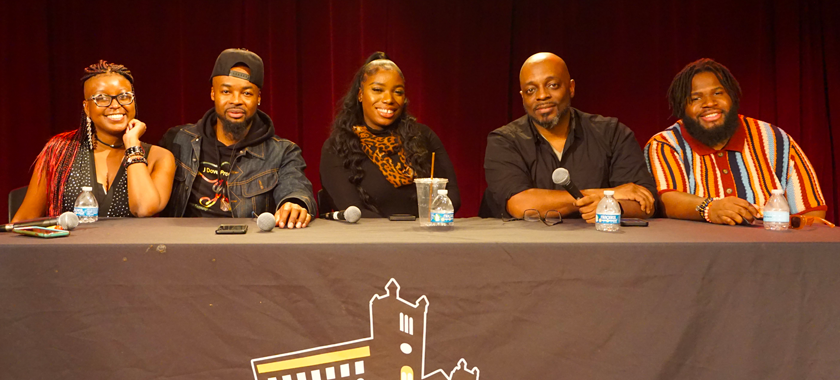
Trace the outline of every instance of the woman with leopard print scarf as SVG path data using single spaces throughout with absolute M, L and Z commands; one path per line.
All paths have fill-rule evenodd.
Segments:
M 448 178 L 447 188 L 456 212 L 460 206 L 460 197 L 454 169 L 441 141 L 433 131 L 408 114 L 406 107 L 408 103 L 404 77 L 397 65 L 380 51 L 370 56 L 356 74 L 333 123 L 331 134 L 322 149 L 320 173 L 324 194 L 319 194 L 319 200 L 327 200 L 318 207 L 323 211 L 345 209 L 350 206 L 357 206 L 362 210 L 362 217 L 388 217 L 395 214 L 417 214 L 416 188 L 413 182 L 415 178 L 430 177 L 431 153 L 435 153 L 435 177 Z

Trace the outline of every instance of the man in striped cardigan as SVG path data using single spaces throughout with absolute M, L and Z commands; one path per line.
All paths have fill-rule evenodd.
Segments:
M 706 221 L 712 223 L 733 225 L 751 222 L 760 215 L 759 211 L 770 197 L 772 189 L 784 189 L 790 208 L 790 213 L 824 217 L 827 207 L 813 168 L 801 148 L 782 130 L 774 125 L 738 114 L 740 91 L 739 84 L 726 67 L 710 59 L 701 59 L 687 65 L 674 79 L 670 86 L 668 96 L 673 115 L 679 119 L 675 124 L 652 137 L 644 149 L 648 168 L 654 176 L 665 214 L 672 218 Z

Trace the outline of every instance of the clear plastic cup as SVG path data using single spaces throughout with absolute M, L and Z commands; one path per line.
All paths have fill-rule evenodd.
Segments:
M 436 195 L 438 190 L 445 189 L 449 179 L 443 178 L 418 178 L 414 180 L 417 190 L 418 212 L 418 219 L 421 226 L 432 226 L 430 215 L 430 204 Z

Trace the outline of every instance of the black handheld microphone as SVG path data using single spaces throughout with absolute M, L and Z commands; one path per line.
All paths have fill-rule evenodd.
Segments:
M 62 213 L 59 217 L 45 218 L 41 218 L 33 220 L 20 222 L 13 224 L 5 224 L 0 228 L 0 232 L 11 232 L 13 229 L 21 227 L 45 227 L 58 225 L 65 230 L 72 230 L 78 226 L 79 222 L 78 216 L 74 213 L 70 211 Z
M 347 210 L 325 213 L 320 216 L 322 219 L 333 220 L 337 220 L 346 221 L 350 223 L 355 223 L 359 220 L 361 216 L 361 212 L 359 208 L 355 206 L 351 206 L 346 209 Z
M 571 195 L 576 199 L 580 199 L 584 197 L 584 196 L 571 180 L 570 175 L 567 169 L 563 168 L 556 168 L 552 175 L 552 179 L 554 183 L 560 185 Z

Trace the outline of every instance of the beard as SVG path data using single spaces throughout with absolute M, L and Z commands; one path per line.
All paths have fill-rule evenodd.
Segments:
M 704 128 L 700 123 L 698 119 L 693 119 L 685 116 L 682 120 L 687 131 L 694 139 L 708 147 L 712 148 L 722 143 L 726 143 L 734 134 L 740 122 L 738 118 L 737 106 L 733 106 L 728 112 L 724 112 L 724 121 L 723 125 L 708 129 Z
M 557 126 L 562 118 L 566 116 L 570 111 L 570 105 L 567 105 L 565 108 L 558 110 L 556 116 L 552 118 L 544 120 L 541 120 L 535 117 L 526 109 L 526 113 L 531 121 L 535 124 L 546 129 L 550 130 Z M 540 104 L 538 104 L 534 106 L 535 110 Z
M 224 133 L 231 136 L 233 140 L 238 141 L 245 137 L 249 127 L 252 123 L 257 114 L 256 113 L 242 121 L 236 122 L 237 121 L 232 121 L 222 117 L 217 114 L 217 119 L 221 122 Z

